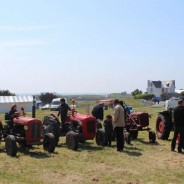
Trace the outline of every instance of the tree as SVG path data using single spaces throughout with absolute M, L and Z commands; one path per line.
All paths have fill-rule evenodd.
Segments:
M 15 96 L 15 93 L 12 93 L 8 90 L 0 90 L 0 96 Z
M 135 99 L 135 95 L 142 94 L 144 92 L 140 91 L 142 90 L 136 89 L 132 92 L 131 91 L 132 97 L 133 95 Z
M 48 93 L 41 93 L 41 95 L 39 95 L 39 97 L 43 104 L 50 104 L 54 98 L 58 98 L 58 96 L 52 93 L 46 92 Z
M 127 95 L 127 92 L 125 91 L 120 94 L 122 95 Z

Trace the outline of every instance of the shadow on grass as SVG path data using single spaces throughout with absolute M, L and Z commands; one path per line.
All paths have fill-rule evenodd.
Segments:
M 94 144 L 90 142 L 82 142 L 84 143 L 80 143 L 79 146 L 79 150 L 78 151 L 86 150 L 89 151 L 100 151 L 104 149 L 104 147 L 103 146 L 99 146 Z
M 132 144 L 127 145 L 126 143 L 123 150 L 121 153 L 125 153 L 130 156 L 136 156 L 134 157 L 142 156 L 142 152 L 141 154 L 142 149 L 136 147 Z M 112 145 L 111 148 L 117 149 L 117 146 L 116 145 Z
M 48 158 L 55 154 L 59 154 L 56 152 L 57 153 L 53 152 L 55 153 L 49 153 L 43 150 L 44 151 L 38 151 L 39 148 L 31 146 L 32 147 L 20 147 L 18 148 L 18 152 L 21 154 L 27 155 L 34 158 L 39 159 L 43 159 Z M 21 155 L 17 156 L 17 157 L 21 157 L 19 156 Z
M 95 145 L 94 143 L 89 142 L 85 141 L 87 142 L 79 142 L 78 148 L 77 152 L 78 150 L 79 152 L 83 150 L 92 151 L 99 151 L 104 149 L 104 147 Z M 64 144 L 60 144 L 56 147 L 61 148 L 61 147 L 64 148 L 68 149 L 66 143 L 62 143 Z
M 130 151 L 125 149 L 121 152 L 124 153 L 128 154 L 127 155 L 136 157 L 141 156 L 142 156 L 142 153 L 140 152 L 134 151 Z
M 142 138 L 137 138 L 136 141 L 138 141 L 146 145 L 156 146 L 160 146 L 160 144 L 156 141 L 155 143 L 151 143 L 148 141 L 146 141 Z
M 104 147 L 100 146 L 98 146 L 95 144 L 91 142 L 86 141 L 84 142 L 79 142 L 78 148 L 77 152 L 78 150 L 79 152 L 83 150 L 92 151 L 99 151 L 104 149 Z M 63 144 L 58 144 L 57 148 L 64 148 L 68 149 L 66 143 L 61 143 Z

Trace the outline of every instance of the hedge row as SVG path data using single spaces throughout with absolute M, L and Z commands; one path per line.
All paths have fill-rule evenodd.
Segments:
M 150 100 L 154 97 L 156 96 L 153 94 L 137 94 L 136 96 L 135 94 L 135 99 L 141 99 Z

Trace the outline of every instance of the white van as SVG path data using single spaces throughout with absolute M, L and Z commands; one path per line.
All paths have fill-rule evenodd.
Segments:
M 58 110 L 59 107 L 61 103 L 60 104 L 60 99 L 62 98 L 57 98 L 53 99 L 50 105 L 50 110 Z M 64 98 L 66 103 L 67 103 L 67 100 L 68 99 Z
M 165 110 L 171 109 L 175 108 L 178 104 L 178 99 L 169 99 L 171 100 L 166 100 L 165 103 Z

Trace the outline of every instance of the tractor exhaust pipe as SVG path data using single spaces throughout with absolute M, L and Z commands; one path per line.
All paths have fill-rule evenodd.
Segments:
M 36 110 L 36 100 L 35 96 L 33 96 L 33 100 L 32 113 L 32 118 L 35 118 Z

